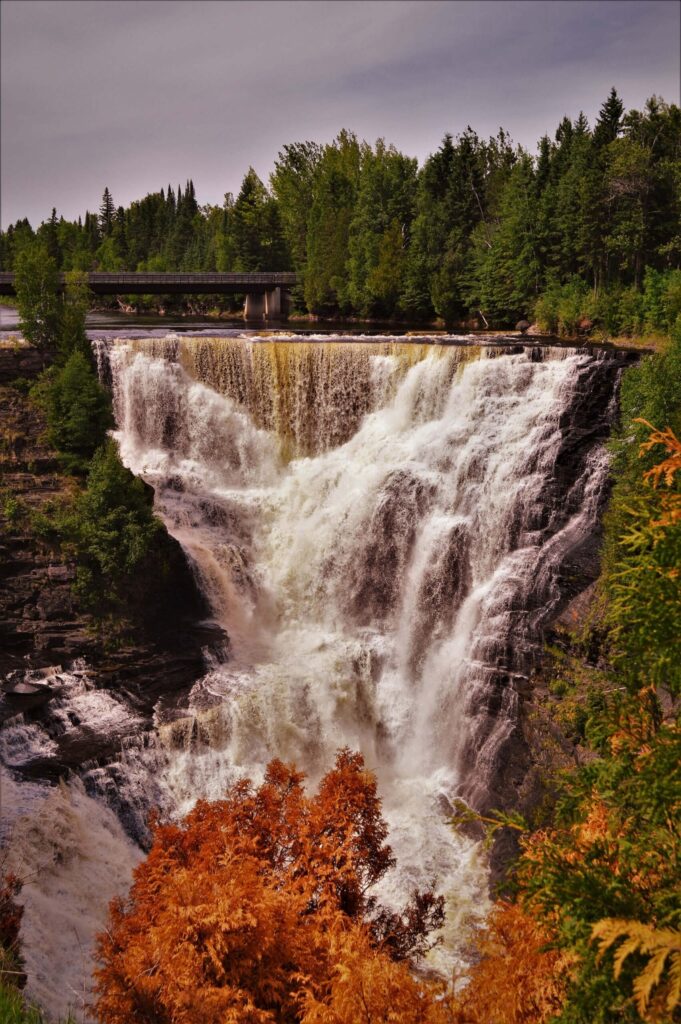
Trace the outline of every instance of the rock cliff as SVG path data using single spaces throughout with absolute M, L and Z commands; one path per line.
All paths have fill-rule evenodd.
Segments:
M 94 686 L 124 693 L 127 700 L 148 724 L 157 697 L 186 689 L 204 672 L 204 649 L 226 638 L 204 621 L 206 609 L 180 545 L 164 531 L 158 538 L 167 573 L 152 586 L 153 601 L 149 601 L 147 586 L 143 605 L 135 593 L 130 594 L 129 618 L 136 626 L 113 644 L 98 630 L 91 617 L 80 608 L 73 590 L 75 568 L 55 545 L 41 538 L 34 527 L 36 514 L 43 513 L 77 486 L 73 479 L 62 473 L 55 453 L 46 442 L 44 417 L 27 396 L 28 387 L 42 369 L 43 360 L 33 349 L 16 347 L 0 349 L 0 687 L 0 722 L 22 712 L 28 720 L 38 720 L 55 693 L 53 687 L 30 681 L 69 668 L 79 659 L 86 659 Z M 49 776 L 75 766 L 88 757 L 106 755 L 98 738 L 98 749 L 64 749 L 50 764 Z

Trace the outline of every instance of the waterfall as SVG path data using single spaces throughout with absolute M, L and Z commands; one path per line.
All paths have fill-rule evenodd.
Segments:
M 446 821 L 455 798 L 462 796 L 475 807 L 489 807 L 503 790 L 518 722 L 518 690 L 536 663 L 544 628 L 562 601 L 573 558 L 594 533 L 608 469 L 603 442 L 613 410 L 616 361 L 574 349 L 501 348 L 413 343 L 391 339 L 320 342 L 170 336 L 99 343 L 100 368 L 112 387 L 122 461 L 155 487 L 155 508 L 184 549 L 214 616 L 229 638 L 223 654 L 214 653 L 181 707 L 158 707 L 152 733 L 131 729 L 112 762 L 86 766 L 70 805 L 74 814 L 88 802 L 99 809 L 92 819 L 116 845 L 127 871 L 135 860 L 119 827 L 142 838 L 147 813 L 154 804 L 172 816 L 185 813 L 199 796 L 214 799 L 243 774 L 259 780 L 269 759 L 277 756 L 307 771 L 311 786 L 329 768 L 339 746 L 360 749 L 377 777 L 398 867 L 383 884 L 383 899 L 399 903 L 413 886 L 433 885 L 448 898 L 445 944 L 432 954 L 434 968 L 446 971 L 464 956 L 471 928 L 486 912 L 486 872 L 483 855 L 473 840 L 454 833 Z M 37 938 L 26 932 L 29 953 L 38 961 Z M 47 947 L 39 970 L 51 974 Z M 51 737 L 30 736 L 30 743 L 48 743 Z M 28 741 L 16 733 L 14 749 Z

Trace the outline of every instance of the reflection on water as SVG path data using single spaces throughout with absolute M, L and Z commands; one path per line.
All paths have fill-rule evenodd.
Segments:
M 9 330 L 18 328 L 18 313 L 16 308 L 4 305 L 0 305 L 0 331 Z

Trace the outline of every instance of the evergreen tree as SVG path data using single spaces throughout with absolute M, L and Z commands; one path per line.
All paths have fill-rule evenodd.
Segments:
M 600 148 L 606 146 L 617 138 L 621 130 L 624 110 L 623 104 L 613 86 L 607 99 L 602 106 L 597 119 L 593 137 L 596 147 Z
M 50 380 L 43 397 L 48 423 L 48 435 L 50 443 L 57 449 L 64 464 L 69 471 L 83 473 L 88 470 L 92 456 L 99 446 L 104 443 L 107 431 L 113 424 L 108 395 L 99 383 L 90 361 L 80 348 L 71 353 L 63 367 Z
M 111 233 L 113 226 L 115 207 L 114 202 L 107 186 L 105 188 L 100 206 L 99 221 L 100 231 L 103 236 L 107 236 Z
M 356 201 L 348 239 L 348 297 L 354 309 L 365 315 L 392 315 L 395 311 L 402 287 L 406 261 L 406 252 L 415 209 L 417 170 L 416 161 L 403 156 L 379 139 L 374 150 L 367 148 L 363 153 Z
M 283 235 L 275 202 L 251 166 L 245 176 L 232 212 L 232 227 L 236 259 L 234 268 L 243 272 L 286 269 L 288 262 Z
M 62 255 L 59 240 L 59 223 L 55 208 L 53 208 L 50 219 L 42 224 L 38 230 L 37 234 L 39 239 L 44 242 L 49 256 L 54 260 L 59 269 L 62 264 Z
M 511 171 L 500 198 L 491 240 L 482 226 L 476 230 L 471 289 L 468 298 L 470 306 L 480 308 L 489 322 L 504 324 L 530 314 L 539 295 L 541 275 L 541 268 L 538 249 L 537 224 L 536 180 L 531 158 L 524 153 Z
M 78 562 L 76 590 L 84 605 L 98 615 L 118 614 L 129 605 L 131 590 L 146 585 L 140 568 L 150 561 L 148 568 L 156 575 L 162 572 L 162 566 L 154 562 L 155 545 L 164 528 L 153 512 L 153 491 L 122 464 L 115 441 L 108 439 L 98 448 L 90 462 L 86 489 L 77 499 L 72 513 L 62 524 L 63 531 L 72 546 Z M 92 372 L 79 352 L 70 357 L 81 381 L 89 380 L 85 372 Z M 91 389 L 92 402 L 96 409 L 98 400 Z M 106 420 L 102 414 L 100 429 L 105 428 Z

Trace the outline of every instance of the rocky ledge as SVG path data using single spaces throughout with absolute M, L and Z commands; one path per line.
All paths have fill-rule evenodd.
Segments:
M 62 473 L 55 454 L 44 440 L 45 424 L 41 414 L 26 397 L 27 385 L 42 370 L 43 360 L 33 349 L 0 347 L 0 723 L 22 713 L 27 723 L 39 723 L 59 693 L 58 674 L 86 661 L 89 685 L 121 696 L 144 728 L 151 726 L 154 706 L 162 695 L 167 702 L 173 693 L 185 692 L 205 671 L 205 650 L 227 641 L 221 630 L 206 621 L 207 610 L 180 545 L 164 531 L 158 538 L 167 572 L 153 587 L 151 602 L 146 587 L 143 607 L 134 594 L 130 594 L 130 618 L 135 624 L 134 632 L 114 644 L 105 638 L 78 604 L 73 589 L 75 566 L 64 559 L 59 550 L 39 538 L 31 527 L 31 517 L 73 490 L 74 481 Z M 53 778 L 91 758 L 107 756 L 101 738 L 94 743 L 60 749 L 42 773 L 37 762 L 26 773 Z

